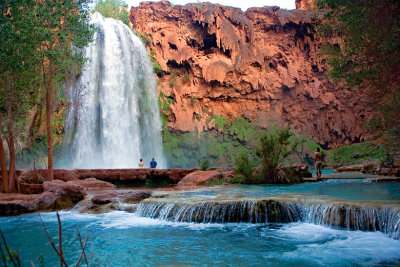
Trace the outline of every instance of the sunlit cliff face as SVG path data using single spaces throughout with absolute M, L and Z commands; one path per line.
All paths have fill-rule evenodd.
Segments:
M 148 42 L 148 52 L 152 54 L 161 67 L 159 74 L 160 84 L 158 88 L 164 95 L 172 97 L 174 101 L 170 106 L 171 111 L 168 117 L 168 126 L 172 131 L 189 132 L 215 129 L 213 117 L 222 116 L 228 120 L 238 117 L 243 117 L 263 128 L 268 126 L 271 121 L 279 121 L 283 124 L 289 123 L 297 132 L 305 132 L 325 147 L 333 147 L 365 140 L 365 130 L 362 126 L 371 114 L 371 109 L 363 107 L 351 100 L 355 97 L 351 92 L 335 85 L 327 79 L 325 61 L 320 55 L 320 43 L 314 34 L 312 22 L 313 13 L 297 10 L 282 10 L 276 7 L 252 8 L 243 13 L 240 9 L 205 3 L 173 7 L 164 1 L 154 3 L 143 3 L 138 7 L 131 9 L 130 18 L 134 29 L 146 35 Z

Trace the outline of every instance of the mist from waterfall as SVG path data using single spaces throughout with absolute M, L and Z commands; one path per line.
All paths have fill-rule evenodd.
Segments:
M 72 105 L 67 113 L 65 139 L 67 159 L 63 160 L 61 166 L 69 168 L 137 168 L 140 158 L 142 157 L 146 168 L 153 156 L 158 163 L 157 168 L 165 168 L 166 164 L 163 155 L 161 135 L 161 122 L 158 103 L 156 80 L 152 68 L 152 64 L 144 45 L 131 29 L 120 21 L 109 18 L 104 18 L 100 13 L 93 13 L 90 21 L 99 27 L 94 37 L 94 41 L 83 51 L 84 56 L 90 60 L 84 66 L 82 74 L 72 86 L 69 96 L 72 102 L 77 102 L 82 105 Z

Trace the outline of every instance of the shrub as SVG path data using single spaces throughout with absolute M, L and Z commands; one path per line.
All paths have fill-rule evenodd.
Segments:
M 194 96 L 193 95 L 190 99 L 190 104 L 193 105 L 197 102 L 197 98 Z
M 235 179 L 242 182 L 239 183 L 252 183 L 254 182 L 254 178 L 253 165 L 249 160 L 249 158 L 247 154 L 243 152 L 241 152 L 237 158 L 235 160 L 235 165 L 234 169 L 237 173 L 238 174 L 234 177 L 239 176 Z
M 208 159 L 206 159 L 202 161 L 200 165 L 200 169 L 201 171 L 205 171 L 209 169 L 209 166 L 210 164 Z
M 231 182 L 231 183 L 236 184 L 244 184 L 246 183 L 246 179 L 244 175 L 240 174 L 235 175 L 232 179 Z
M 182 81 L 184 84 L 188 82 L 189 82 L 190 78 L 190 75 L 187 73 L 185 73 L 182 79 Z
M 296 148 L 299 142 L 296 140 L 291 144 L 289 140 L 293 135 L 289 127 L 284 129 L 280 129 L 275 132 L 263 134 L 260 138 L 259 148 L 257 149 L 256 154 L 260 159 L 261 165 L 261 175 L 266 182 L 271 183 L 284 183 L 291 182 L 286 179 L 285 173 L 280 167 L 280 166 L 285 158 L 291 154 Z

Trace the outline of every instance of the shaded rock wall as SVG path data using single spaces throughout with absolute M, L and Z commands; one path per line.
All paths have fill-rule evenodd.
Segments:
M 210 130 L 215 128 L 215 115 L 231 119 L 241 116 L 261 127 L 265 127 L 276 118 L 290 123 L 296 131 L 308 133 L 324 147 L 334 147 L 361 141 L 367 137 L 362 126 L 371 115 L 371 111 L 357 103 L 349 90 L 340 89 L 326 79 L 326 65 L 323 58 L 319 57 L 320 43 L 316 38 L 313 25 L 313 13 L 300 10 L 282 10 L 276 7 L 252 8 L 243 13 L 240 9 L 205 3 L 172 7 L 168 1 L 141 3 L 139 7 L 131 8 L 130 17 L 134 29 L 148 37 L 148 51 L 158 61 L 161 67 L 159 90 L 171 99 L 168 126 L 170 131 L 183 132 Z

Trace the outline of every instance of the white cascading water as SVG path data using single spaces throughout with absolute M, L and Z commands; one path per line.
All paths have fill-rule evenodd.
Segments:
M 72 106 L 68 112 L 66 124 L 66 143 L 68 147 L 68 160 L 64 160 L 65 167 L 74 168 L 137 168 L 140 158 L 142 157 L 146 168 L 153 156 L 158 163 L 157 168 L 165 168 L 166 164 L 163 155 L 161 135 L 161 123 L 158 104 L 156 81 L 152 68 L 151 62 L 144 45 L 131 29 L 120 21 L 109 18 L 104 18 L 99 12 L 91 15 L 91 22 L 95 24 L 98 28 L 93 41 L 83 52 L 88 61 L 84 67 L 82 74 L 73 86 L 75 90 L 69 90 L 71 99 L 80 98 L 81 107 Z M 79 88 L 83 88 L 84 93 L 79 96 L 80 92 Z

